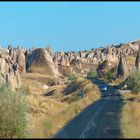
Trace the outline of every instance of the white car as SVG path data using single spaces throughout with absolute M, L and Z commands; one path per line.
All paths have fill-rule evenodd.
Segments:
M 105 85 L 101 85 L 100 87 L 101 91 L 106 91 L 107 90 L 107 86 Z

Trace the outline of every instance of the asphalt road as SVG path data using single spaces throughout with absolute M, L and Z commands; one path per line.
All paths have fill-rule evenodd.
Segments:
M 102 98 L 96 102 L 95 102 L 82 111 L 81 113 L 65 125 L 54 137 L 55 138 L 120 138 L 122 137 L 120 127 L 120 120 L 121 110 L 124 103 L 123 104 L 123 100 L 121 100 L 121 97 L 118 90 L 110 86 L 108 86 L 108 90 L 104 92 L 102 92 Z M 101 84 L 103 84 L 103 82 L 97 80 L 93 80 L 93 83 L 97 84 L 100 87 Z

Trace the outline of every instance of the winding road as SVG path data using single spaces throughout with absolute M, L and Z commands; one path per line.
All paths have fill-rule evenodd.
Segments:
M 54 137 L 55 138 L 120 138 L 122 137 L 120 127 L 120 121 L 121 111 L 123 104 L 124 104 L 122 98 L 121 100 L 121 95 L 120 95 L 118 90 L 110 86 L 108 86 L 108 90 L 101 93 L 103 95 L 100 100 L 97 101 L 90 105 L 86 108 L 77 116 L 67 123 Z M 93 82 L 99 86 L 102 84 L 103 84 L 103 82 L 98 80 L 92 80 Z

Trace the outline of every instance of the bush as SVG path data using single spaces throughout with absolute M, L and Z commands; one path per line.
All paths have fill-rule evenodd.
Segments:
M 111 71 L 108 71 L 107 74 L 107 80 L 110 80 L 115 78 L 116 77 L 116 73 Z
M 74 111 L 76 115 L 80 113 L 78 112 L 81 112 L 81 107 L 77 105 L 75 105 L 74 110 Z
M 136 72 L 131 74 L 130 74 L 127 81 L 128 86 L 128 90 L 129 88 L 132 92 L 133 93 L 138 94 L 140 91 L 140 72 Z
M 74 80 L 78 78 L 74 75 L 70 75 L 68 79 L 69 80 Z
M 76 90 L 81 88 L 85 86 L 85 85 L 89 83 L 89 81 L 84 78 L 80 77 L 70 83 L 64 90 L 63 93 L 66 95 L 71 94 L 71 93 L 76 91 Z
M 75 102 L 81 99 L 82 98 L 78 95 L 74 95 L 70 97 L 69 96 L 68 101 L 70 103 Z
M 87 74 L 87 75 L 88 78 L 92 77 L 96 77 L 97 75 L 97 73 L 95 69 L 91 69 Z
M 0 85 L 0 138 L 21 138 L 26 137 L 26 130 L 27 120 L 26 122 L 27 104 L 25 98 L 26 96 L 20 91 L 16 92 L 12 92 L 9 86 L 10 85 Z

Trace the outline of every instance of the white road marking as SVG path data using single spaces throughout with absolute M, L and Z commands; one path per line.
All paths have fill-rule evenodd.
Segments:
M 84 135 L 80 138 L 85 138 L 86 135 Z
M 88 126 L 87 131 L 89 131 L 90 127 L 91 126 Z
M 92 126 L 96 127 L 96 125 L 93 121 Z
M 94 123 L 94 119 L 95 117 L 101 110 L 105 105 L 106 104 L 110 101 L 109 100 L 107 101 L 100 107 L 98 111 L 96 111 L 96 112 L 90 121 L 87 125 L 86 127 L 80 136 L 80 138 L 84 138 L 82 137 L 86 135 L 84 133 L 89 130 L 89 125 Z M 96 128 L 96 125 L 95 126 Z

